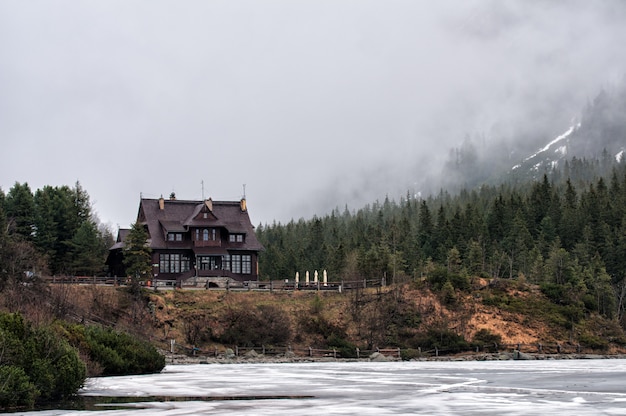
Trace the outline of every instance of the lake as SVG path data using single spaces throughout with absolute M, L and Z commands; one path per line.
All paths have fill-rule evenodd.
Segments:
M 97 410 L 48 410 L 28 412 L 18 414 L 43 416 L 60 415 L 223 415 L 377 415 L 555 415 L 609 415 L 626 414 L 626 360 L 619 359 L 601 360 L 472 361 L 451 362 L 433 361 L 407 362 L 319 362 L 315 363 L 172 365 L 166 367 L 162 373 L 153 375 L 93 378 L 88 380 L 80 395 Z

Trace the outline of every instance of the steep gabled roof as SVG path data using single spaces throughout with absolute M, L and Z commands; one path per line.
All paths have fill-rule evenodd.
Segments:
M 124 229 L 120 228 L 119 230 L 118 228 L 118 233 L 117 238 L 115 244 L 109 249 L 112 250 L 119 249 L 123 248 L 125 239 L 130 232 L 130 229 Z
M 246 235 L 244 243 L 237 245 L 237 249 L 257 251 L 264 249 L 256 237 L 247 210 L 242 210 L 240 201 L 211 201 L 211 211 L 204 201 L 173 200 L 141 199 L 139 213 L 145 220 L 151 239 L 151 248 L 156 249 L 166 247 L 165 235 L 167 231 L 176 232 L 187 231 L 191 227 L 208 227 L 225 229 L 229 233 L 240 233 Z M 206 209 L 208 214 L 206 219 L 199 216 Z M 164 206 L 161 210 L 160 202 Z

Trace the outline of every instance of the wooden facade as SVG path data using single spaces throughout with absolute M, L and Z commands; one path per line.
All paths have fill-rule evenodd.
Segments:
M 168 199 L 141 199 L 137 218 L 137 222 L 144 225 L 148 233 L 148 241 L 152 251 L 152 281 L 175 280 L 180 282 L 192 278 L 209 286 L 223 286 L 228 280 L 241 282 L 258 280 L 258 254 L 263 248 L 257 239 L 247 211 L 246 200 L 221 202 L 210 199 L 203 201 L 178 200 L 173 196 Z M 129 230 L 120 229 L 116 243 L 110 249 L 108 262 L 111 275 L 119 275 L 124 272 L 122 267 L 124 239 Z

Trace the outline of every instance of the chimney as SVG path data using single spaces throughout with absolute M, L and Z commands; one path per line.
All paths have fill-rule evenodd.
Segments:
M 174 192 L 173 191 L 170 195 L 169 199 L 172 201 L 175 201 L 176 200 L 176 196 Z
M 211 198 L 210 198 L 206 200 L 205 199 L 205 204 L 207 208 L 211 213 L 213 209 L 213 202 Z
M 247 210 L 246 203 L 246 199 L 244 198 L 242 198 L 240 202 L 240 207 L 242 212 L 245 212 Z
M 164 210 L 164 203 L 165 201 L 162 195 L 159 200 L 159 208 L 160 210 Z

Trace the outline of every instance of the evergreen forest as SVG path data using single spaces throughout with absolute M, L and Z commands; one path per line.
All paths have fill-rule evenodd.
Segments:
M 330 281 L 386 278 L 387 282 L 427 280 L 435 290 L 447 289 L 464 290 L 469 286 L 470 278 L 513 279 L 537 285 L 555 303 L 569 306 L 576 314 L 595 313 L 624 322 L 626 292 L 626 165 L 606 158 L 590 160 L 572 158 L 558 168 L 547 171 L 537 180 L 524 180 L 518 175 L 497 186 L 485 185 L 453 195 L 443 191 L 424 200 L 408 194 L 399 201 L 386 199 L 353 211 L 336 209 L 328 215 L 311 219 L 257 226 L 257 235 L 266 248 L 260 259 L 260 274 L 266 279 L 293 279 L 296 272 L 327 270 Z
M 84 275 L 89 276 L 106 274 L 105 262 L 109 247 L 114 243 L 111 231 L 102 225 L 93 211 L 87 191 L 77 182 L 74 187 L 64 186 L 46 186 L 33 192 L 27 183 L 17 183 L 5 194 L 0 188 L 0 238 L 16 247 L 21 248 L 17 251 L 22 253 L 31 252 L 29 264 L 22 265 L 23 269 L 39 275 Z M 0 254 L 4 256 L 11 255 L 6 245 Z M 14 253 L 14 261 L 18 253 Z M 7 280 L 3 278 L 0 283 Z M 8 257 L 5 261 L 10 262 Z

